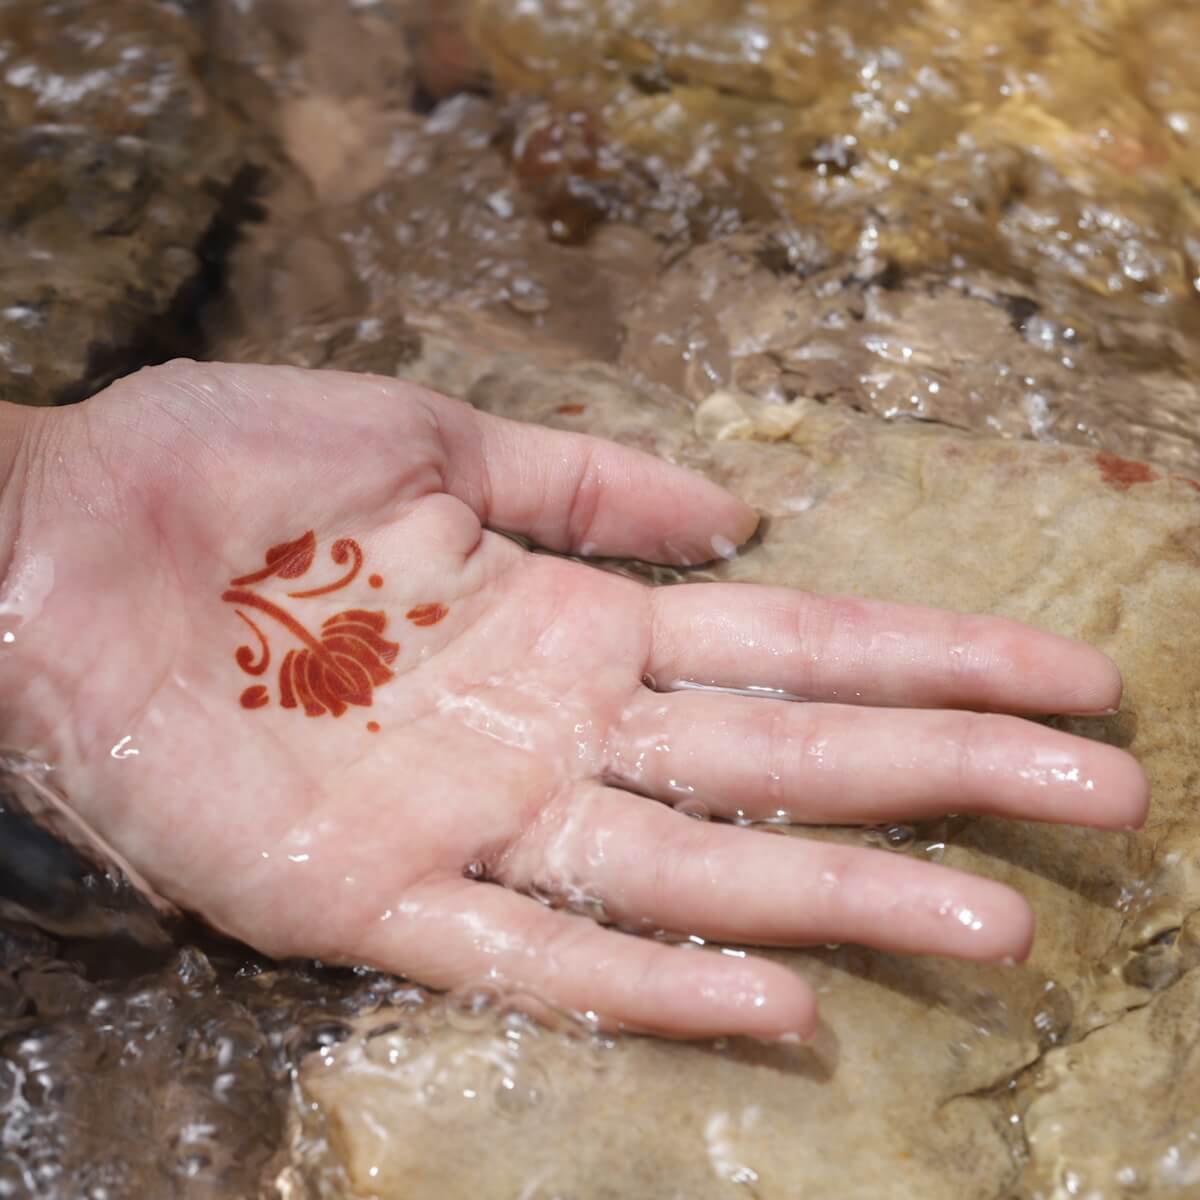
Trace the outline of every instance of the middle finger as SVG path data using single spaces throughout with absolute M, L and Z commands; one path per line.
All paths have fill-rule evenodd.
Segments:
M 612 741 L 608 771 L 611 783 L 669 803 L 700 802 L 715 816 L 801 823 L 865 823 L 962 811 L 1121 830 L 1140 826 L 1146 815 L 1148 788 L 1143 770 L 1131 756 L 1109 745 L 1066 734 L 1019 718 L 959 711 L 902 710 L 757 699 L 698 691 L 662 695 L 645 691 L 625 713 Z

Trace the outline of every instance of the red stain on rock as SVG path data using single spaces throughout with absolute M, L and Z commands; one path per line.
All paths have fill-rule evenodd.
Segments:
M 586 405 L 579 403 L 570 403 L 561 405 L 554 410 L 556 414 L 565 415 L 580 415 L 586 411 Z
M 1105 483 L 1118 490 L 1127 490 L 1134 485 L 1157 481 L 1162 477 L 1146 463 L 1128 460 L 1107 452 L 1101 452 L 1096 455 L 1096 462 Z

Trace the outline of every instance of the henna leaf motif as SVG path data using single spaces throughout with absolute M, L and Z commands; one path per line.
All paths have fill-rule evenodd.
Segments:
M 265 557 L 266 566 L 259 571 L 231 580 L 231 586 L 240 587 L 259 582 L 274 576 L 284 579 L 295 579 L 304 575 L 312 565 L 315 556 L 316 542 L 314 531 L 310 530 L 296 540 L 279 544 L 269 549 Z
M 444 604 L 436 603 L 417 605 L 406 614 L 406 618 L 415 625 L 422 627 L 427 627 L 435 625 L 445 618 L 449 610 Z

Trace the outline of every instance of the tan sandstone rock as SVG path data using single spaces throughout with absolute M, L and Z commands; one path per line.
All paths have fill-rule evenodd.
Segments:
M 912 424 L 894 427 L 811 403 L 766 406 L 717 392 L 694 412 L 664 391 L 638 391 L 610 367 L 547 371 L 485 360 L 474 383 L 462 378 L 462 359 L 430 352 L 415 374 L 434 384 L 451 360 L 470 400 L 491 411 L 604 433 L 704 469 L 761 508 L 770 518 L 762 543 L 709 575 L 1007 614 L 1095 642 L 1116 657 L 1128 680 L 1127 705 L 1112 720 L 1062 723 L 1133 748 L 1151 773 L 1156 804 L 1145 832 L 1118 834 L 960 818 L 916 831 L 908 850 L 1012 883 L 1030 897 L 1040 922 L 1031 962 L 1014 970 L 899 959 L 851 948 L 780 955 L 820 989 L 828 1029 L 816 1049 L 682 1046 L 625 1038 L 604 1053 L 604 1069 L 563 1034 L 524 1034 L 516 1050 L 499 1017 L 467 1032 L 432 1005 L 420 1019 L 384 1013 L 344 1045 L 309 1063 L 301 1081 L 345 1175 L 345 1194 L 421 1200 L 425 1197 L 806 1196 L 870 1197 L 1067 1196 L 1072 1170 L 1100 1197 L 1121 1196 L 1130 1173 L 1168 1185 L 1136 1136 L 1120 1139 L 1102 1166 L 1091 1166 L 1091 1140 L 1052 1133 L 1058 1120 L 1108 1119 L 1105 1087 L 1084 1087 L 1055 1062 L 1102 1044 L 1097 1028 L 1150 1056 L 1134 1010 L 1167 1004 L 1181 1042 L 1200 1025 L 1172 996 L 1193 989 L 1199 955 L 1181 928 L 1200 907 L 1194 789 L 1200 686 L 1200 494 L 1193 483 L 1078 450 L 981 439 Z M 1186 1085 L 1152 1065 L 1126 1075 L 1123 1102 L 1143 1111 L 1158 1161 L 1176 1137 L 1166 1113 L 1197 1106 Z M 502 1100 L 529 1091 L 536 1100 L 506 1114 Z M 1178 1133 L 1178 1156 L 1192 1164 L 1197 1148 Z M 1056 1046 L 1034 1085 L 1025 1070 Z M 1096 1075 L 1118 1067 L 1101 1054 Z

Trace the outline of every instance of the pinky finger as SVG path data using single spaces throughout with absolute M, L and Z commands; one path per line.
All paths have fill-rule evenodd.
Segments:
M 433 988 L 448 989 L 487 983 L 533 995 L 560 1010 L 595 1014 L 602 1026 L 684 1039 L 739 1035 L 765 1039 L 810 1038 L 816 1032 L 817 1016 L 814 992 L 789 969 L 769 961 L 681 948 L 603 928 L 589 918 L 557 911 L 497 885 L 452 879 L 426 883 L 406 894 L 393 919 L 377 923 L 357 951 L 378 967 L 397 972 Z

